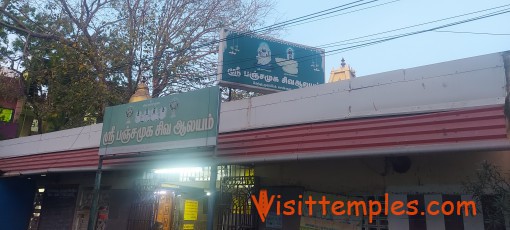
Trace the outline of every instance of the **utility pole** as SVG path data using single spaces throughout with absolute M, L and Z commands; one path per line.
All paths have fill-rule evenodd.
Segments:
M 96 225 L 98 210 L 98 206 L 100 193 L 100 189 L 102 172 L 103 155 L 100 155 L 99 158 L 98 164 L 98 168 L 96 172 L 96 174 L 93 193 L 93 198 L 89 214 L 89 218 L 87 230 L 94 230 Z
M 209 184 L 210 195 L 208 199 L 208 207 L 207 226 L 207 230 L 213 230 L 214 228 L 214 217 L 215 213 L 214 212 L 215 208 L 216 188 L 216 182 L 217 180 L 218 166 L 215 164 L 211 166 L 210 175 L 210 186 Z

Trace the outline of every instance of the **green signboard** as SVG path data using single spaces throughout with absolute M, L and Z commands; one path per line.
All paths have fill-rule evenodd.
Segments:
M 180 94 L 151 99 L 143 101 L 115 106 L 106 108 L 102 130 L 99 155 L 108 155 L 121 153 L 148 152 L 180 149 L 185 148 L 212 147 L 216 145 L 218 133 L 218 121 L 220 101 L 220 93 L 219 86 L 213 87 Z
M 219 53 L 218 77 L 221 85 L 257 91 L 265 92 L 288 90 L 306 87 L 324 83 L 324 50 L 265 37 L 252 34 L 253 33 L 245 33 L 224 29 L 221 34 Z

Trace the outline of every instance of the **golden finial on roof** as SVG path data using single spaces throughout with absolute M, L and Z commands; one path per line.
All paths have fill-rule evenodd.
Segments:
M 332 70 L 330 75 L 329 82 L 330 83 L 342 80 L 348 80 L 356 77 L 355 72 L 347 63 L 346 65 L 345 59 L 342 57 L 340 65 L 341 67 L 338 69 L 334 69 Z
M 143 101 L 151 98 L 150 96 L 148 87 L 145 82 L 145 79 L 144 79 L 139 83 L 138 84 L 135 93 L 130 97 L 129 102 L 129 103 Z

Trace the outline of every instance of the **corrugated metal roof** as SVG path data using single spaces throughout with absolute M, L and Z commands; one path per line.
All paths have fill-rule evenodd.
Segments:
M 340 151 L 352 149 L 364 149 L 397 146 L 434 144 L 506 139 L 505 121 L 502 106 L 495 106 L 481 108 L 419 115 L 399 116 L 384 118 L 375 118 L 319 123 L 241 132 L 220 135 L 218 156 L 293 153 L 309 153 L 329 151 Z
M 336 121 L 262 129 L 220 134 L 218 144 L 217 159 L 221 162 L 228 162 L 230 158 L 242 158 L 250 160 L 262 156 L 265 160 L 280 159 L 284 156 L 305 155 L 313 159 L 315 154 L 328 152 L 330 156 L 341 156 L 343 152 L 357 150 L 375 154 L 382 149 L 390 150 L 405 147 L 430 146 L 441 144 L 445 146 L 466 146 L 475 144 L 483 148 L 489 146 L 495 142 L 510 146 L 506 133 L 505 117 L 503 113 L 503 106 L 491 106 L 453 111 L 424 114 Z M 9 175 L 20 173 L 41 172 L 57 169 L 75 170 L 84 169 L 92 170 L 97 167 L 98 157 L 98 148 L 85 149 L 0 159 L 0 170 Z M 105 160 L 105 166 L 119 166 L 131 164 L 138 162 L 148 162 L 145 160 L 124 158 L 120 159 Z
M 78 167 L 97 166 L 98 158 L 98 148 L 78 150 L 54 153 L 33 155 L 18 157 L 3 159 L 0 160 L 0 170 L 5 172 L 18 171 L 31 171 L 47 169 L 52 168 L 74 167 Z
M 504 52 L 490 54 L 407 69 L 402 69 L 348 80 L 287 91 L 240 100 L 222 103 L 220 114 L 221 119 L 219 133 L 240 132 L 256 129 L 269 129 L 281 126 L 291 126 L 336 120 L 347 120 L 357 118 L 378 117 L 392 115 L 427 113 L 457 109 L 468 109 L 479 106 L 502 105 L 507 94 L 506 85 L 507 85 Z M 102 123 L 88 126 L 25 137 L 0 141 L 0 158 L 6 158 L 98 147 L 100 142 Z

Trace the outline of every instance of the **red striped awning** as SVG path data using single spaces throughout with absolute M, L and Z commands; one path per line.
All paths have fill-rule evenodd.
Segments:
M 437 151 L 451 151 L 460 150 L 464 147 L 475 146 L 474 150 L 481 150 L 495 148 L 510 149 L 510 142 L 507 138 L 505 119 L 502 105 L 415 115 L 404 115 L 335 121 L 251 130 L 229 133 L 220 133 L 218 141 L 217 161 L 224 163 L 244 161 L 254 162 L 262 160 L 267 161 L 282 159 L 311 158 L 323 156 L 334 157 L 345 156 L 348 152 L 352 156 L 358 153 L 368 155 L 395 152 L 402 149 L 419 151 L 432 147 Z M 0 171 L 8 175 L 39 173 L 55 171 L 96 170 L 98 161 L 98 148 L 49 153 L 0 159 Z M 120 167 L 145 162 L 141 159 L 122 158 L 118 159 L 105 160 L 104 166 Z

